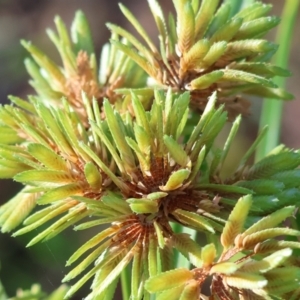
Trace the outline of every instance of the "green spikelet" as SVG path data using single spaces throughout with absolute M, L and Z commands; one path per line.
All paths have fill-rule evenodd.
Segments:
M 248 213 L 251 205 L 252 205 L 252 200 L 250 196 L 246 196 L 245 198 L 240 199 L 238 203 L 235 206 L 228 219 L 221 236 L 221 242 L 224 248 L 226 249 L 233 245 L 234 239 L 242 230 L 244 224 L 243 224 Z
M 291 95 L 276 86 L 272 81 L 273 76 L 289 76 L 289 73 L 269 64 L 268 61 L 260 61 L 264 55 L 276 50 L 277 46 L 263 39 L 264 35 L 279 23 L 279 18 L 267 15 L 271 6 L 258 2 L 245 7 L 239 11 L 235 11 L 234 4 L 228 1 L 218 8 L 219 1 L 194 1 L 190 0 L 186 1 L 174 1 L 176 16 L 171 15 L 169 25 L 165 20 L 164 15 L 156 1 L 149 1 L 149 5 L 162 40 L 160 53 L 138 21 L 129 10 L 122 5 L 120 9 L 145 42 L 145 46 L 126 30 L 108 23 L 109 29 L 114 33 L 123 36 L 133 45 L 134 50 L 123 43 L 113 43 L 119 50 L 125 53 L 143 69 L 164 89 L 170 87 L 179 92 L 189 89 L 192 93 L 191 107 L 197 110 L 203 111 L 207 103 L 206 98 L 214 89 L 220 92 L 219 105 L 226 103 L 226 108 L 229 112 L 230 118 L 234 118 L 238 113 L 248 114 L 249 103 L 244 100 L 237 103 L 233 95 L 240 93 L 246 93 L 258 95 L 277 95 L 277 98 L 286 100 L 291 99 Z M 244 69 L 239 64 L 248 63 L 248 67 Z
M 37 193 L 27 193 L 28 188 L 29 187 L 25 188 L 5 204 L 0 207 L 0 220 L 1 230 L 3 233 L 12 231 L 14 229 L 26 218 L 36 205 L 36 200 L 40 195 Z
M 92 163 L 88 162 L 89 158 L 79 145 L 78 140 L 88 141 L 88 134 L 82 123 L 78 122 L 78 115 L 72 111 L 69 104 L 63 101 L 66 110 L 64 114 L 53 108 L 46 107 L 43 103 L 39 103 L 37 99 L 32 98 L 28 105 L 24 104 L 22 99 L 13 99 L 22 106 L 11 107 L 10 112 L 13 117 L 19 120 L 18 127 L 7 120 L 12 129 L 15 133 L 26 137 L 27 141 L 14 145 L 1 145 L 0 154 L 0 166 L 5 166 L 6 170 L 2 175 L 27 185 L 25 189 L 9 202 L 1 208 L 1 225 L 3 231 L 10 231 L 19 225 L 27 216 L 37 203 L 42 204 L 54 204 L 48 215 L 42 217 L 18 232 L 18 234 L 25 233 L 37 228 L 63 212 L 68 214 L 54 225 L 55 233 L 46 230 L 42 236 L 49 239 L 85 216 L 86 212 L 86 206 L 74 210 L 70 216 L 67 211 L 79 203 L 69 197 L 76 195 L 93 195 L 96 199 L 102 192 L 102 171 Z M 93 148 L 100 157 L 103 153 L 104 148 L 100 149 L 99 141 Z M 24 116 L 29 108 L 31 112 L 30 118 Z M 76 121 L 77 129 L 73 129 Z
M 123 287 L 124 300 L 150 300 L 154 292 L 157 300 L 240 299 L 299 299 L 300 264 L 296 254 L 300 248 L 298 227 L 299 219 L 298 213 L 300 193 L 300 152 L 280 145 L 257 163 L 248 162 L 266 133 L 266 127 L 261 131 L 230 175 L 226 170 L 226 163 L 243 116 L 248 113 L 249 103 L 240 95 L 247 94 L 268 96 L 289 100 L 292 96 L 273 83 L 274 76 L 289 76 L 290 72 L 268 62 L 278 46 L 264 39 L 264 35 L 279 23 L 279 18 L 268 15 L 272 6 L 251 0 L 251 5 L 244 5 L 247 1 L 187 0 L 173 0 L 176 15 L 171 14 L 166 18 L 157 0 L 148 0 L 159 33 L 159 47 L 154 43 L 132 12 L 120 3 L 120 9 L 140 36 L 140 40 L 126 30 L 113 24 L 106 24 L 112 32 L 110 43 L 104 45 L 98 64 L 88 23 L 82 11 L 77 12 L 69 33 L 60 17 L 55 18 L 56 31 L 47 30 L 49 37 L 59 52 L 63 64 L 58 65 L 30 42 L 21 41 L 30 56 L 25 62 L 35 94 L 26 100 L 10 96 L 11 105 L 0 106 L 0 178 L 14 179 L 25 187 L 19 193 L 0 208 L 0 224 L 2 232 L 9 232 L 23 224 L 12 236 L 17 236 L 30 232 L 37 232 L 27 246 L 50 240 L 71 226 L 75 231 L 90 230 L 82 236 L 91 236 L 68 258 L 67 267 L 73 266 L 64 277 L 63 282 L 75 280 L 69 290 L 65 285 L 48 296 L 37 287 L 21 292 L 15 299 L 57 300 L 70 298 L 89 281 L 91 289 L 85 300 L 112 300 L 120 279 Z M 219 148 L 217 138 L 221 135 L 228 120 L 234 121 L 223 146 Z M 205 296 L 204 283 L 210 281 L 211 292 Z
M 48 294 L 44 292 L 39 284 L 33 284 L 30 289 L 26 290 L 20 289 L 19 288 L 15 296 L 8 299 L 13 300 L 20 300 L 31 299 L 44 300 L 42 299 L 49 300 L 61 300 L 65 299 L 65 297 L 69 288 L 68 286 L 64 285 L 62 285 L 51 293 L 52 294 L 46 295 Z
M 285 171 L 290 170 L 295 168 L 299 165 L 300 161 L 300 154 L 296 152 L 290 151 L 284 151 L 276 155 L 271 155 L 266 157 L 249 169 L 247 176 L 247 179 L 266 178 L 275 174 L 281 171 Z
M 192 279 L 192 274 L 189 270 L 185 269 L 176 269 L 178 270 L 174 270 L 166 272 L 162 275 L 159 275 L 149 280 L 146 285 L 146 289 L 150 291 L 151 292 L 157 292 L 165 290 L 167 288 L 168 289 L 185 284 L 186 281 Z
M 239 199 L 225 224 L 221 237 L 221 241 L 224 248 L 222 252 L 218 255 L 214 244 L 208 244 L 200 250 L 202 263 L 197 267 L 191 270 L 183 269 L 176 269 L 168 272 L 164 272 L 147 280 L 145 287 L 152 293 L 159 293 L 159 299 L 165 299 L 164 297 L 172 295 L 176 292 L 176 299 L 185 299 L 188 294 L 191 299 L 197 299 L 194 293 L 203 297 L 207 295 L 201 294 L 204 283 L 207 277 L 212 276 L 211 293 L 221 299 L 225 292 L 236 297 L 240 295 L 247 295 L 247 299 L 260 299 L 260 296 L 268 297 L 269 294 L 283 300 L 282 295 L 290 293 L 298 294 L 295 291 L 299 276 L 299 267 L 295 266 L 291 267 L 287 265 L 292 255 L 292 248 L 298 248 L 299 242 L 291 242 L 289 247 L 278 249 L 279 243 L 275 238 L 278 234 L 289 235 L 299 235 L 299 231 L 289 229 L 282 227 L 276 227 L 286 218 L 293 214 L 294 207 L 286 207 L 264 218 L 251 227 L 245 230 L 243 229 L 245 221 L 252 203 L 251 197 L 247 196 Z M 181 243 L 186 252 L 191 251 L 193 247 L 193 243 L 187 242 Z M 274 247 L 272 253 L 268 255 L 263 246 L 264 242 L 266 247 Z M 284 288 L 278 281 L 285 281 Z M 288 270 L 292 273 L 286 276 L 283 276 Z
M 77 111 L 85 125 L 88 126 L 88 117 L 84 109 L 84 100 L 82 97 L 82 92 L 86 93 L 88 99 L 96 98 L 101 103 L 104 97 L 108 97 L 113 104 L 123 98 L 114 91 L 118 87 L 143 87 L 145 84 L 145 76 L 142 70 L 137 67 L 126 55 L 117 52 L 114 46 L 106 45 L 103 48 L 99 70 L 100 75 L 98 78 L 98 68 L 91 34 L 88 22 L 82 11 L 78 11 L 72 23 L 70 37 L 63 21 L 58 17 L 55 18 L 55 22 L 57 33 L 52 30 L 47 30 L 47 34 L 56 47 L 61 57 L 63 65 L 63 69 L 57 65 L 39 49 L 29 42 L 22 41 L 22 44 L 30 54 L 32 58 L 26 59 L 25 64 L 28 72 L 32 78 L 31 84 L 37 93 L 39 100 L 44 103 L 50 103 L 62 108 L 61 98 L 65 96 L 73 109 Z M 112 35 L 112 40 L 118 41 L 117 35 Z M 119 106 L 122 107 L 121 101 Z M 126 44 L 126 40 L 122 41 Z

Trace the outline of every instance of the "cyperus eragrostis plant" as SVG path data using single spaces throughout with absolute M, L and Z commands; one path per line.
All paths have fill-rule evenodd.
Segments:
M 121 10 L 145 42 L 146 46 L 125 30 L 109 23 L 112 34 L 110 44 L 105 45 L 98 65 L 88 24 L 82 12 L 77 13 L 69 35 L 65 26 L 58 16 L 55 20 L 57 32 L 47 31 L 63 60 L 60 67 L 29 42 L 21 42 L 32 56 L 24 62 L 32 79 L 30 83 L 37 93 L 26 100 L 10 96 L 12 104 L 0 107 L 0 178 L 13 178 L 25 186 L 13 199 L 0 207 L 0 223 L 2 232 L 9 232 L 22 225 L 13 235 L 17 236 L 43 227 L 27 246 L 53 238 L 72 225 L 76 231 L 93 229 L 96 234 L 78 249 L 67 261 L 67 265 L 78 263 L 62 280 L 68 282 L 78 277 L 69 290 L 58 290 L 59 296 L 69 298 L 92 277 L 91 291 L 85 299 L 112 300 L 120 277 L 124 299 L 151 299 L 156 292 L 156 299 L 227 299 L 297 299 L 300 293 L 299 285 L 300 269 L 294 251 L 300 248 L 297 238 L 300 234 L 297 228 L 297 207 L 299 202 L 300 152 L 280 145 L 258 162 L 251 163 L 250 159 L 268 129 L 263 129 L 231 175 L 224 171 L 224 165 L 244 114 L 248 113 L 249 102 L 244 97 L 249 94 L 290 100 L 291 95 L 273 83 L 273 77 L 290 75 L 288 71 L 268 62 L 278 46 L 262 38 L 268 31 L 279 23 L 279 18 L 267 16 L 272 6 L 255 2 L 237 11 L 232 1 L 184 0 L 174 2 L 176 16 L 170 14 L 167 22 L 157 0 L 148 1 L 159 31 L 159 49 L 129 10 L 120 4 Z M 218 149 L 215 142 L 228 120 L 233 122 L 224 146 Z M 203 287 L 204 282 L 210 283 L 210 292 L 206 295 Z M 22 292 L 24 296 L 34 295 L 35 289 Z M 180 265 L 184 257 L 191 268 Z M 35 297 L 44 300 L 42 292 Z M 190 229 L 190 235 L 181 231 Z

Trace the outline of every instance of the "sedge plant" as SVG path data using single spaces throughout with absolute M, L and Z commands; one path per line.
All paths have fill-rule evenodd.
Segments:
M 253 164 L 251 160 L 260 142 L 268 136 L 268 129 L 263 127 L 232 173 L 224 172 L 224 166 L 241 122 L 251 109 L 248 94 L 281 100 L 292 100 L 292 95 L 276 84 L 274 78 L 290 76 L 290 71 L 269 62 L 279 46 L 263 37 L 281 21 L 278 17 L 270 16 L 271 5 L 256 1 L 174 0 L 174 12 L 166 17 L 157 0 L 147 0 L 158 30 L 158 40 L 153 42 L 136 17 L 121 3 L 120 9 L 136 31 L 137 36 L 114 24 L 108 23 L 112 38 L 103 48 L 99 63 L 96 58 L 88 22 L 81 11 L 77 12 L 70 33 L 59 16 L 55 18 L 56 31 L 48 30 L 47 34 L 58 50 L 63 64 L 57 65 L 31 42 L 21 41 L 30 56 L 25 63 L 35 93 L 26 99 L 10 96 L 11 104 L 0 107 L 0 177 L 13 179 L 24 186 L 20 192 L 0 207 L 0 225 L 3 233 L 12 232 L 15 237 L 33 231 L 37 233 L 28 246 L 54 238 L 70 226 L 76 231 L 92 231 L 96 234 L 86 241 L 67 261 L 67 273 L 62 280 L 65 284 L 48 297 L 36 284 L 30 291 L 19 291 L 16 299 L 71 299 L 83 285 L 89 284 L 91 289 L 85 300 L 113 300 L 116 288 L 121 281 L 123 299 L 195 300 L 300 299 L 300 263 L 297 256 L 300 247 L 297 209 L 300 197 L 300 152 L 279 144 Z M 227 122 L 231 122 L 231 129 L 223 146 L 216 146 L 216 140 Z

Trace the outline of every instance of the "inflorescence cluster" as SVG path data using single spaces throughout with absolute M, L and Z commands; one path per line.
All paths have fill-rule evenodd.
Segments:
M 143 42 L 124 29 L 112 24 L 106 24 L 112 32 L 110 44 L 104 45 L 99 66 L 96 57 L 88 24 L 82 12 L 76 13 L 70 35 L 59 16 L 55 20 L 57 31 L 47 30 L 62 59 L 62 66 L 57 65 L 40 50 L 29 42 L 21 42 L 31 55 L 25 62 L 35 94 L 25 100 L 11 96 L 11 104 L 0 107 L 0 178 L 11 178 L 25 186 L 19 193 L 0 208 L 0 224 L 3 232 L 9 232 L 22 225 L 12 236 L 21 235 L 47 224 L 30 242 L 29 246 L 52 238 L 70 226 L 77 230 L 99 229 L 98 233 L 78 249 L 67 261 L 67 265 L 77 264 L 62 280 L 67 282 L 76 278 L 66 295 L 68 299 L 92 277 L 91 292 L 85 299 L 112 300 L 121 273 L 129 269 L 130 277 L 131 300 L 150 299 L 152 293 L 156 293 L 156 300 L 173 300 L 300 299 L 300 263 L 293 254 L 300 246 L 297 240 L 300 231 L 288 227 L 297 211 L 300 195 L 300 153 L 282 146 L 276 148 L 263 159 L 253 164 L 247 163 L 267 130 L 261 132 L 254 143 L 244 155 L 233 173 L 224 175 L 224 164 L 242 119 L 241 115 L 248 114 L 250 104 L 245 97 L 249 94 L 288 100 L 292 96 L 276 86 L 272 80 L 276 76 L 289 76 L 287 71 L 268 62 L 278 47 L 262 37 L 279 22 L 279 18 L 267 15 L 272 7 L 257 1 L 235 13 L 232 9 L 229 1 L 220 5 L 219 0 L 174 0 L 176 15 L 170 14 L 166 20 L 157 0 L 148 0 L 159 34 L 159 48 L 150 38 L 135 16 L 124 6 L 120 5 L 122 12 L 133 26 Z M 234 122 L 223 148 L 217 148 L 214 141 L 229 120 Z M 192 264 L 190 269 L 173 264 L 178 252 Z M 181 232 L 179 228 L 190 228 L 201 235 L 203 247 L 191 235 Z M 210 295 L 205 295 L 204 282 L 210 282 Z

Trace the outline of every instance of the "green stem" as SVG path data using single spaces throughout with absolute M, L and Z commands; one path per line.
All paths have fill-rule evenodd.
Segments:
M 256 161 L 261 159 L 270 151 L 279 144 L 281 124 L 283 103 L 284 102 L 272 99 L 264 99 L 260 121 L 260 128 L 262 128 L 266 125 L 268 125 L 269 129 L 264 140 L 260 144 L 257 149 L 256 156 Z M 292 37 L 299 6 L 299 0 L 286 0 L 282 16 L 282 21 L 277 32 L 276 41 L 280 46 L 273 60 L 274 64 L 284 68 L 288 67 L 289 56 Z M 280 88 L 284 88 L 286 81 L 286 79 L 282 77 L 277 77 L 274 81 Z
M 131 285 L 130 276 L 131 276 L 129 267 L 128 266 L 122 271 L 121 276 L 121 281 L 122 299 L 124 300 L 128 300 L 130 299 L 131 291 Z

